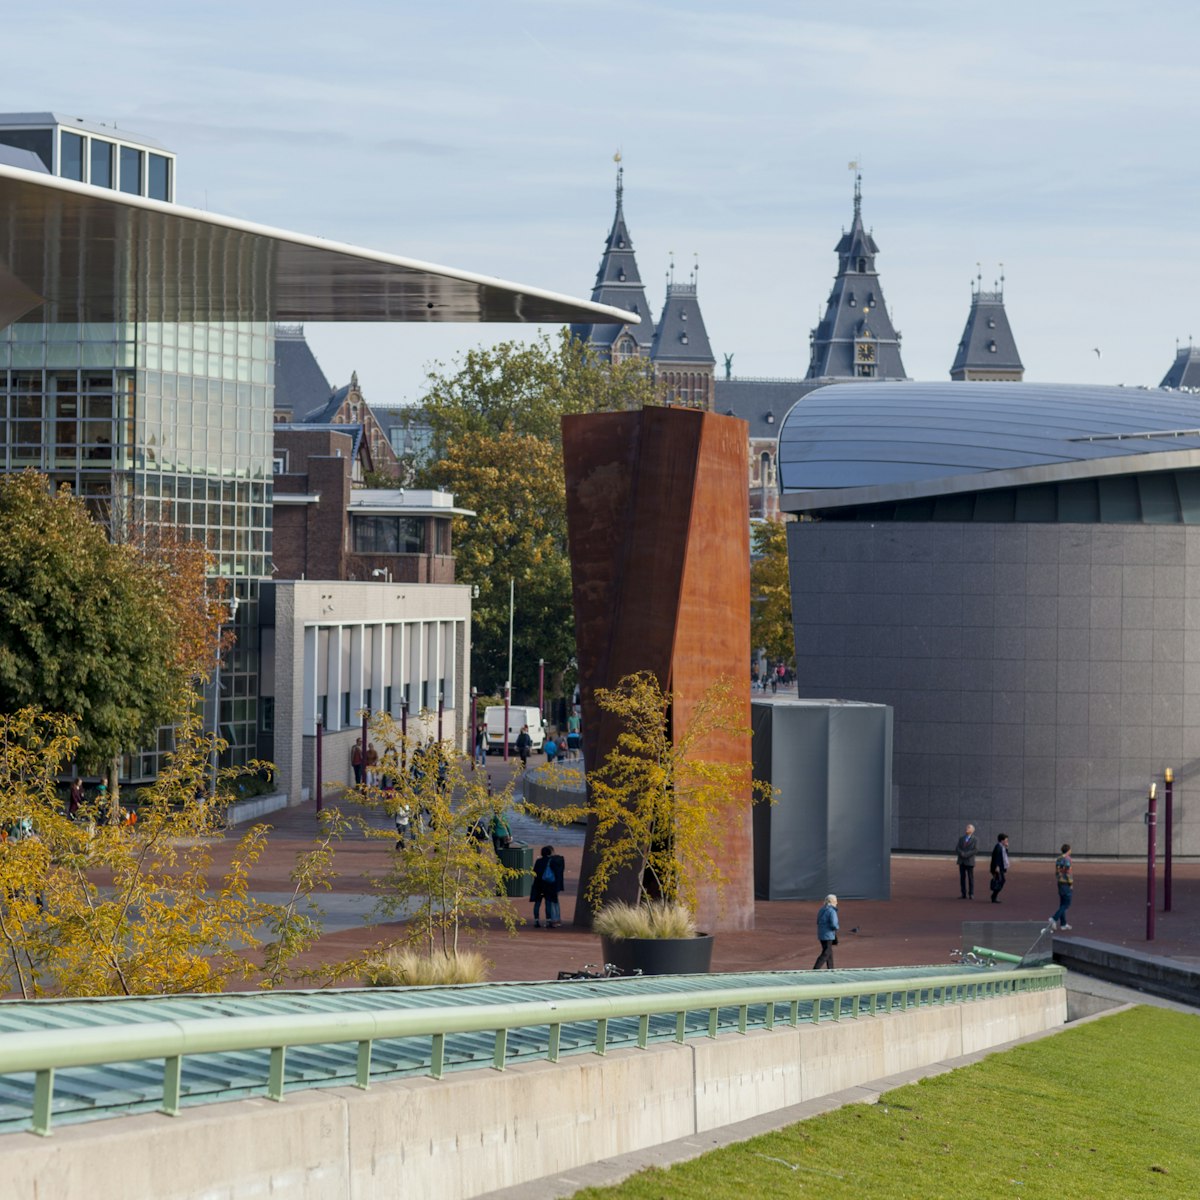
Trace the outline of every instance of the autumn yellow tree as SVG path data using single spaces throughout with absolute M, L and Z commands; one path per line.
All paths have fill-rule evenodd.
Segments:
M 751 647 L 756 650 L 762 649 L 771 663 L 794 664 L 794 639 L 787 553 L 787 523 L 780 521 L 765 521 L 754 525 L 752 535 L 751 594 Z

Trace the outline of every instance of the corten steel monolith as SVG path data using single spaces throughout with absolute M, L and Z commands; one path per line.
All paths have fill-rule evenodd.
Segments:
M 582 707 L 585 770 L 597 768 L 616 740 L 617 724 L 597 711 L 593 693 L 636 671 L 650 670 L 675 697 L 673 725 L 677 737 L 709 684 L 724 675 L 740 687 L 747 675 L 749 659 L 749 540 L 747 424 L 739 419 L 686 409 L 648 408 L 641 411 L 565 417 L 562 425 L 578 663 Z M 719 902 L 711 881 L 698 881 L 701 929 L 743 930 L 753 926 L 752 825 L 749 786 L 722 813 L 720 843 L 713 848 L 728 882 Z M 749 734 L 713 736 L 703 749 L 707 756 L 749 762 Z M 638 874 L 632 869 L 609 887 L 609 898 L 634 900 Z M 579 889 L 582 898 L 593 865 L 593 827 L 589 825 Z M 587 926 L 591 914 L 580 899 L 575 923 Z M 749 689 L 741 722 L 749 728 Z

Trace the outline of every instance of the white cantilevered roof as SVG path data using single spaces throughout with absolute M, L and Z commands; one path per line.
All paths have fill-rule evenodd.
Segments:
M 635 320 L 629 312 L 513 283 L 82 184 L 0 163 L 0 328 L 18 320 L 75 322 L 252 320 L 257 321 L 620 322 Z
M 1200 467 L 1200 395 L 1135 388 L 1019 383 L 878 381 L 822 386 L 791 407 L 780 428 L 778 454 L 782 509 L 799 512 L 1113 474 Z

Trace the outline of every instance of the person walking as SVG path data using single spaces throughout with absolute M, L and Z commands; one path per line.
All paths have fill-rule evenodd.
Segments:
M 377 777 L 378 754 L 373 743 L 369 743 L 363 763 L 365 770 L 365 782 L 368 787 L 376 787 Z
M 1055 860 L 1055 872 L 1059 901 L 1059 906 L 1050 919 L 1050 927 L 1062 931 L 1069 930 L 1073 927 L 1067 923 L 1067 913 L 1073 898 L 1073 873 L 1070 853 L 1071 847 L 1070 843 L 1062 843 L 1060 856 Z
M 356 787 L 361 786 L 363 779 L 363 765 L 364 759 L 363 752 L 360 740 L 356 738 L 352 747 L 350 758 L 353 773 L 354 783 Z
M 821 951 L 812 968 L 816 970 L 825 965 L 829 970 L 834 968 L 832 948 L 837 945 L 839 924 L 838 909 L 838 899 L 836 894 L 828 894 L 817 916 L 817 934 L 821 947 Z
M 516 748 L 520 757 L 523 769 L 527 766 L 528 760 L 532 747 L 532 739 L 527 725 L 523 725 L 519 734 L 516 740 Z
M 974 871 L 976 855 L 978 850 L 974 825 L 967 824 L 963 835 L 959 838 L 955 848 L 959 870 L 961 899 L 973 899 L 974 885 Z
M 68 804 L 68 815 L 71 820 L 75 820 L 84 801 L 84 794 L 82 781 L 77 775 L 71 785 Z
M 477 727 L 475 742 L 475 755 L 477 764 L 482 767 L 486 765 L 487 757 L 490 746 L 486 726 L 481 724 Z
M 540 904 L 545 901 L 546 928 L 556 928 L 561 925 L 559 899 L 565 880 L 565 863 L 563 857 L 554 853 L 554 846 L 542 846 L 540 858 L 534 863 L 530 898 L 533 905 L 534 927 L 540 927 Z
M 553 763 L 556 759 L 558 754 L 558 745 L 552 734 L 547 736 L 543 748 L 547 764 Z
M 1004 887 L 1009 866 L 1008 843 L 1008 836 L 1004 833 L 999 833 L 991 856 L 990 867 L 991 883 L 990 881 L 991 899 L 992 903 L 1001 903 L 999 896 Z

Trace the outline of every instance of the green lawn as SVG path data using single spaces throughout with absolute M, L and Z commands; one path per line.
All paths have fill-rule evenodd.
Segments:
M 870 1200 L 1019 1196 L 1035 1200 L 1137 1200 L 1142 1197 L 1200 1197 L 1200 1016 L 1147 1007 L 1139 1007 L 988 1058 L 980 1063 L 887 1093 L 877 1105 L 856 1104 L 668 1169 L 646 1171 L 616 1187 L 584 1190 L 576 1198 L 739 1200 L 781 1197 Z

